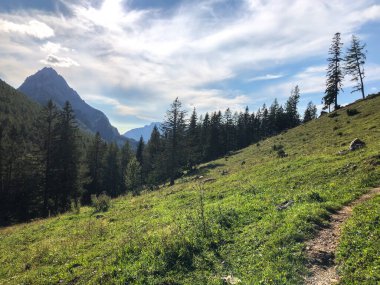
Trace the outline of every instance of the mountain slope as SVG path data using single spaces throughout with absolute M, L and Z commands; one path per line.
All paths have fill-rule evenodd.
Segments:
M 22 133 L 27 136 L 31 135 L 28 131 L 33 127 L 32 124 L 36 119 L 41 109 L 40 105 L 32 101 L 26 96 L 20 92 L 16 90 L 5 82 L 0 79 L 0 124 L 6 124 L 10 126 L 15 126 L 19 130 L 23 130 Z
M 132 129 L 124 133 L 123 136 L 129 138 L 133 139 L 137 141 L 139 140 L 141 136 L 142 136 L 145 142 L 148 142 L 149 140 L 154 127 L 155 126 L 157 126 L 159 129 L 161 124 L 160 122 L 152 122 L 151 124 L 147 125 L 144 126 L 144 127 Z
M 107 117 L 100 111 L 88 105 L 85 101 L 81 99 L 77 92 L 70 87 L 62 76 L 59 75 L 54 69 L 45 67 L 33 75 L 28 77 L 18 89 L 35 101 L 43 105 L 45 105 L 51 98 L 55 104 L 62 108 L 66 101 L 70 101 L 80 126 L 84 129 L 93 133 L 99 132 L 102 137 L 103 138 L 108 141 L 123 141 L 123 137 L 119 133 L 117 129 L 111 125 Z
M 380 181 L 380 112 L 380 96 L 352 105 L 244 149 L 232 155 L 200 166 L 196 175 L 180 178 L 173 187 L 162 187 L 156 191 L 144 193 L 140 196 L 126 196 L 113 200 L 109 212 L 95 214 L 91 208 L 84 207 L 79 214 L 71 213 L 48 219 L 0 229 L 0 283 L 11 284 L 30 283 L 101 284 L 222 284 L 222 278 L 240 280 L 240 284 L 304 284 L 303 276 L 308 273 L 305 252 L 305 241 L 313 237 L 317 229 L 326 224 L 331 213 L 354 200 Z M 338 152 L 349 148 L 349 144 L 356 136 L 367 143 L 365 147 L 355 151 Z M 376 261 L 366 260 L 367 272 L 376 270 Z M 348 254 L 356 245 L 345 244 L 344 250 Z M 278 156 L 278 149 L 283 149 L 288 155 L 282 159 Z M 373 247 L 377 252 L 371 256 L 380 256 L 379 248 Z M 358 113 L 352 112 L 348 116 L 347 109 L 356 109 Z M 361 249 L 364 254 L 367 249 L 365 243 Z M 346 284 L 356 284 L 351 280 Z

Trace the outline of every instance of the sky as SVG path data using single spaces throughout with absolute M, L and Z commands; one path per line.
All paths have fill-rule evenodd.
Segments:
M 224 110 L 228 107 L 235 111 L 243 110 L 247 105 L 252 112 L 264 104 L 270 105 L 276 97 L 283 104 L 296 84 L 301 90 L 300 113 L 310 100 L 319 107 L 324 93 L 328 51 L 333 35 L 337 32 L 341 33 L 345 51 L 349 46 L 353 33 L 366 45 L 367 57 L 365 68 L 365 94 L 380 92 L 380 0 L 312 0 L 207 0 L 203 1 L 163 0 L 0 0 L 0 78 L 17 88 L 29 76 L 46 66 L 50 66 L 57 70 L 88 104 L 103 111 L 122 134 L 132 128 L 142 126 L 154 121 L 162 121 L 166 111 L 177 96 L 189 113 L 195 107 L 199 115 L 208 111 Z M 351 93 L 353 84 L 347 76 L 344 83 L 344 92 L 339 95 L 338 103 L 346 104 L 360 98 L 360 93 Z

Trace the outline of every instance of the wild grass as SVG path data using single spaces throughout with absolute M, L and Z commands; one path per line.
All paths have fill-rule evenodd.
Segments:
M 241 280 L 241 284 L 302 284 L 302 276 L 308 272 L 305 264 L 304 241 L 312 237 L 317 229 L 326 224 L 330 214 L 361 195 L 369 188 L 380 183 L 380 167 L 373 162 L 380 153 L 380 96 L 370 100 L 361 101 L 349 107 L 359 111 L 355 116 L 349 116 L 343 107 L 334 117 L 326 116 L 249 147 L 228 157 L 217 160 L 199 167 L 199 173 L 179 179 L 174 187 L 162 187 L 156 191 L 143 193 L 139 196 L 129 195 L 112 200 L 112 207 L 98 215 L 93 215 L 93 208 L 83 207 L 79 212 L 0 229 L 0 284 L 223 284 L 222 277 L 232 275 Z M 366 142 L 366 147 L 353 152 L 338 154 L 342 149 L 348 149 L 350 142 L 357 137 Z M 277 205 L 293 199 L 293 204 L 281 211 L 277 209 Z M 280 158 L 273 145 L 281 145 L 287 156 Z M 214 178 L 205 184 L 195 178 L 201 174 L 205 179 Z M 347 249 L 342 248 L 342 257 Z M 368 263 L 368 268 L 373 268 L 372 263 Z M 342 134 L 338 135 L 335 126 Z
M 361 205 L 354 209 L 354 213 L 351 219 L 345 225 L 338 251 L 338 259 L 341 265 L 340 270 L 342 277 L 341 283 L 349 285 L 354 284 L 380 284 L 380 207 L 380 197 L 375 197 L 374 199 Z

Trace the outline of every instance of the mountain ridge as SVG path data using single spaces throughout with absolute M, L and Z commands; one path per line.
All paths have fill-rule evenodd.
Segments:
M 99 132 L 102 138 L 109 142 L 115 141 L 119 144 L 121 144 L 126 140 L 109 121 L 108 117 L 101 111 L 87 104 L 73 88 L 69 86 L 65 79 L 52 68 L 50 67 L 45 67 L 30 76 L 29 75 L 17 90 L 23 93 L 28 97 L 39 104 L 44 105 L 51 99 L 59 108 L 63 107 L 65 102 L 69 101 L 72 106 L 78 122 L 81 128 L 92 133 Z
M 161 123 L 159 122 L 153 122 L 151 123 L 142 127 L 132 129 L 124 133 L 123 136 L 127 138 L 133 139 L 137 141 L 139 140 L 141 136 L 142 136 L 145 142 L 149 142 L 148 141 L 150 138 L 150 136 L 155 125 L 156 126 L 160 129 Z

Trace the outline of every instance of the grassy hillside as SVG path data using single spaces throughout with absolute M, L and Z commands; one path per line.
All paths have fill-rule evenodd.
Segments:
M 154 192 L 148 192 L 137 197 L 127 196 L 113 200 L 110 210 L 104 213 L 94 213 L 92 208 L 84 207 L 79 214 L 71 213 L 57 217 L 0 229 L 0 284 L 213 284 L 223 284 L 222 278 L 231 275 L 241 280 L 241 284 L 302 284 L 302 276 L 307 273 L 304 251 L 304 241 L 312 236 L 319 227 L 325 224 L 330 213 L 353 200 L 380 182 L 380 111 L 380 96 L 348 106 L 359 113 L 348 117 L 346 109 L 339 110 L 335 116 L 326 116 L 249 147 L 229 157 L 223 158 L 201 166 L 197 175 L 203 175 L 201 180 L 194 176 L 181 178 L 174 187 L 163 187 Z M 365 141 L 367 146 L 359 150 L 340 155 L 339 151 L 347 148 L 355 136 Z M 279 211 L 277 205 L 290 200 L 289 207 Z M 341 257 L 351 249 L 349 242 L 342 248 Z M 287 155 L 284 159 L 278 157 L 278 149 L 283 149 Z

